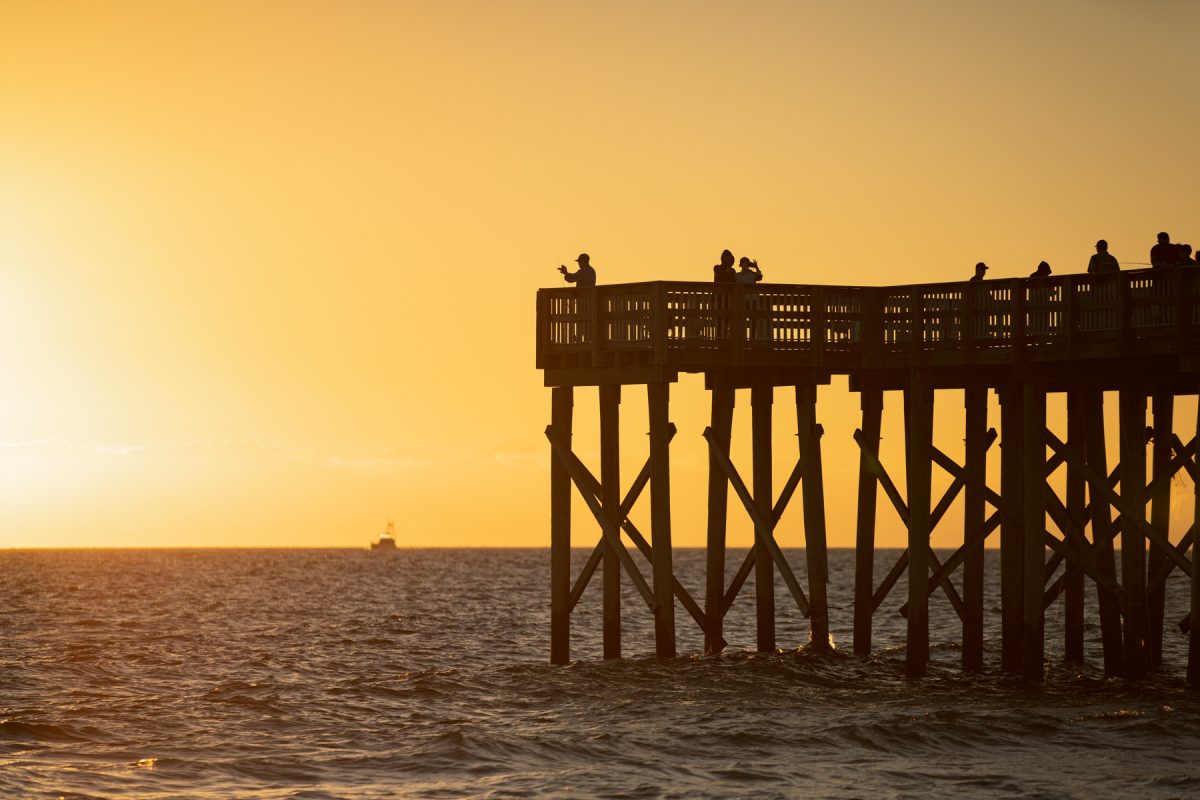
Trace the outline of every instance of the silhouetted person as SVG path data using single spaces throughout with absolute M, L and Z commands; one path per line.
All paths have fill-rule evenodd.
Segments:
M 590 259 L 589 255 L 585 253 L 581 253 L 576 260 L 580 268 L 574 273 L 569 272 L 565 265 L 560 265 L 559 270 L 563 275 L 565 281 L 569 283 L 574 283 L 579 287 L 592 287 L 596 285 L 596 273 L 594 268 L 590 264 Z
M 1087 272 L 1093 274 L 1115 273 L 1121 271 L 1117 259 L 1108 252 L 1108 244 L 1106 240 L 1101 239 L 1096 242 L 1096 254 L 1092 255 L 1089 261 Z
M 1198 261 L 1192 258 L 1193 248 L 1187 244 L 1179 244 L 1177 247 L 1177 263 L 1181 266 L 1186 266 L 1195 265 Z
M 1176 246 L 1170 243 L 1170 238 L 1168 232 L 1160 232 L 1157 236 L 1158 243 L 1152 247 L 1150 253 L 1150 259 L 1152 267 L 1160 267 L 1173 266 L 1178 259 L 1178 255 Z
M 1029 277 L 1034 278 L 1047 277 L 1051 275 L 1051 268 L 1047 261 L 1041 261 L 1034 272 Z
M 736 271 L 734 267 L 735 260 L 734 256 L 730 250 L 722 250 L 720 264 L 713 266 L 714 276 L 714 282 L 719 283 L 734 283 L 736 279 Z
M 985 262 L 978 262 L 975 266 L 975 273 L 972 278 L 968 279 L 971 281 L 983 281 L 985 276 L 984 273 L 989 269 Z
M 736 275 L 736 282 L 746 284 L 753 284 L 762 280 L 763 275 L 756 261 L 746 257 L 741 257 L 739 264 L 740 268 Z

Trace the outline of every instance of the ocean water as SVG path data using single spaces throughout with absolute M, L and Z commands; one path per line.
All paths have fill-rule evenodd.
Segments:
M 958 627 L 946 600 L 935 595 L 931 609 L 933 663 L 927 678 L 913 683 L 903 678 L 902 583 L 876 616 L 876 653 L 868 659 L 849 655 L 853 553 L 831 550 L 831 621 L 839 652 L 816 656 L 799 650 L 808 632 L 781 584 L 777 589 L 780 653 L 753 654 L 753 582 L 748 583 L 726 622 L 730 651 L 719 657 L 700 657 L 701 636 L 683 609 L 676 610 L 681 658 L 664 663 L 654 659 L 651 617 L 632 589 L 624 596 L 625 660 L 601 662 L 599 580 L 588 589 L 574 617 L 571 666 L 548 665 L 548 552 L 544 550 L 403 550 L 392 555 L 349 550 L 0 551 L 0 798 L 755 797 L 1004 797 L 1171 798 L 1200 796 L 1200 695 L 1182 685 L 1186 641 L 1173 625 L 1187 605 L 1186 585 L 1170 586 L 1165 673 L 1136 684 L 1099 676 L 1099 629 L 1093 617 L 1088 633 L 1088 666 L 1062 667 L 1061 600 L 1047 612 L 1047 683 L 1035 687 L 998 675 L 997 554 L 989 552 L 988 673 L 969 677 L 959 671 Z M 679 550 L 676 574 L 699 600 L 703 585 L 703 552 Z M 881 575 L 899 553 L 881 550 L 876 573 Z M 789 560 L 803 572 L 803 551 L 788 551 Z M 730 551 L 730 575 L 743 554 Z M 575 552 L 576 573 L 588 553 Z

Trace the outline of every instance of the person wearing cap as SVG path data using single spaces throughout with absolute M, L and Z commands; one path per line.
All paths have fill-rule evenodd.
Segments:
M 1095 247 L 1097 252 L 1091 256 L 1087 269 L 1088 274 L 1094 274 L 1115 273 L 1121 271 L 1117 259 L 1108 252 L 1108 242 L 1102 239 L 1097 241 Z
M 973 281 L 981 281 L 985 278 L 984 273 L 989 269 L 985 262 L 978 262 L 975 266 L 975 273 L 973 277 L 968 280 Z
M 594 287 L 596 284 L 596 273 L 594 268 L 590 264 L 590 259 L 589 255 L 585 253 L 581 253 L 575 261 L 579 265 L 579 269 L 573 273 L 569 272 L 565 265 L 560 265 L 559 270 L 563 275 L 565 281 L 576 284 L 579 287 Z

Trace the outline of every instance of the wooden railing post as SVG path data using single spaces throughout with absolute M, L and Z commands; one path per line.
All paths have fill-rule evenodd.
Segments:
M 669 324 L 668 301 L 665 284 L 657 281 L 652 288 L 652 340 L 653 360 L 654 364 L 666 364 L 668 360 L 668 332 Z
M 733 364 L 738 367 L 745 364 L 745 349 L 747 329 L 746 298 L 746 285 L 741 283 L 732 285 L 730 317 L 730 323 L 732 327 L 733 345 Z
M 604 337 L 602 327 L 604 317 L 601 306 L 603 299 L 601 287 L 592 287 L 579 290 L 581 294 L 581 298 L 586 295 L 591 301 L 591 342 L 592 366 L 597 367 L 601 366 L 602 341 Z
M 1117 321 L 1119 348 L 1122 353 L 1131 351 L 1133 338 L 1132 329 L 1132 275 L 1122 273 L 1117 284 Z
M 810 298 L 811 306 L 811 327 L 810 331 L 813 350 L 813 365 L 818 366 L 823 366 L 826 341 L 826 318 L 825 295 L 823 287 L 814 287 Z
M 924 345 L 924 313 L 922 297 L 922 291 L 915 287 L 910 290 L 909 299 L 910 358 L 910 367 L 915 368 L 922 363 L 922 353 Z
M 1192 284 L 1194 279 L 1192 271 L 1185 269 L 1176 270 L 1175 279 L 1173 284 L 1176 339 L 1176 346 L 1179 351 L 1186 351 L 1189 340 Z
M 1077 293 L 1077 282 L 1075 276 L 1067 276 L 1062 286 L 1064 309 L 1064 324 L 1065 346 L 1067 357 L 1073 359 L 1077 356 L 1078 348 L 1079 311 Z
M 1017 363 L 1024 361 L 1026 357 L 1026 286 L 1023 280 L 1015 279 L 1010 282 L 1010 333 L 1012 352 L 1012 362 Z
M 982 283 L 967 283 L 963 290 L 962 320 L 960 332 L 961 346 L 965 363 L 973 363 L 975 354 L 976 322 L 979 292 L 983 290 Z
M 883 297 L 882 290 L 875 288 L 863 288 L 862 293 L 861 309 L 862 317 L 860 328 L 860 345 L 864 366 L 872 367 L 881 365 L 884 347 L 883 326 Z

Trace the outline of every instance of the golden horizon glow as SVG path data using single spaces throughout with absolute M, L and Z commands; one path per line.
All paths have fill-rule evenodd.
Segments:
M 1012 3 L 987 9 L 959 3 L 605 3 L 42 3 L 5 1 L 0 17 L 0 547 L 135 546 L 364 546 L 394 517 L 404 546 L 547 546 L 549 394 L 533 366 L 534 289 L 560 283 L 555 266 L 588 251 L 603 282 L 706 279 L 722 248 L 759 258 L 769 281 L 876 285 L 965 279 L 978 259 L 993 266 L 989 278 L 1028 274 L 1043 258 L 1059 273 L 1083 271 L 1097 237 L 1123 262 L 1143 262 L 1158 230 L 1200 245 L 1199 71 L 1185 32 L 1200 30 L 1196 4 Z M 672 387 L 674 538 L 679 547 L 704 544 L 706 394 L 696 375 Z M 858 401 L 840 378 L 819 394 L 831 546 L 853 544 Z M 631 387 L 623 394 L 623 474 L 628 482 L 645 459 L 645 392 Z M 776 393 L 776 478 L 781 485 L 795 457 L 790 392 Z M 576 392 L 576 448 L 598 467 L 594 390 Z M 961 452 L 961 397 L 939 393 L 936 438 L 946 452 Z M 898 400 L 887 399 L 883 461 L 900 480 Z M 738 397 L 734 459 L 748 470 L 748 398 Z M 880 496 L 880 545 L 902 544 L 901 530 Z M 597 537 L 583 503 L 576 504 L 575 544 L 589 547 Z M 779 531 L 785 547 L 803 542 L 798 508 Z M 1195 399 L 1177 403 L 1176 429 L 1190 436 Z M 731 510 L 731 546 L 750 543 L 750 526 Z M 938 545 L 961 539 L 953 513 L 934 536 Z

